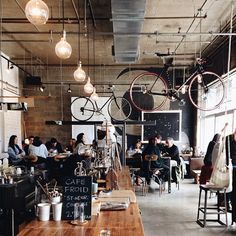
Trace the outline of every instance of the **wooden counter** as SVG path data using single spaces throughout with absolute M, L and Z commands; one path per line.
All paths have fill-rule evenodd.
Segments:
M 92 218 L 86 225 L 82 226 L 74 226 L 69 223 L 69 221 L 64 221 L 56 222 L 52 220 L 45 222 L 34 220 L 25 225 L 20 231 L 19 236 L 34 236 L 38 235 L 43 236 L 55 235 L 72 236 L 74 235 L 79 236 L 99 236 L 99 232 L 104 229 L 109 229 L 111 233 L 111 236 L 125 235 L 126 236 L 143 236 L 144 232 L 140 214 L 138 204 L 132 202 L 127 210 L 117 211 L 101 211 L 100 216 L 92 216 Z M 118 180 L 120 189 L 133 189 L 129 172 L 129 170 L 126 166 L 119 174 Z

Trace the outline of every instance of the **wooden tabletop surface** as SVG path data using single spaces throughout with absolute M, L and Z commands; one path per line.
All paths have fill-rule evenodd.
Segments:
M 43 236 L 55 235 L 72 236 L 74 235 L 79 236 L 99 236 L 99 232 L 102 230 L 110 230 L 110 235 L 113 236 L 123 235 L 126 236 L 144 236 L 143 226 L 139 210 L 138 203 L 131 203 L 127 210 L 117 211 L 101 211 L 99 216 L 92 216 L 92 218 L 86 225 L 80 226 L 75 226 L 69 223 L 71 221 L 61 221 L 57 222 L 52 220 L 44 222 L 38 220 L 34 220 L 26 224 L 22 227 L 20 231 L 19 236 L 34 236 L 38 235 Z M 129 170 L 126 166 L 119 174 L 118 180 L 120 189 L 124 189 L 133 190 L 133 188 L 129 172 Z

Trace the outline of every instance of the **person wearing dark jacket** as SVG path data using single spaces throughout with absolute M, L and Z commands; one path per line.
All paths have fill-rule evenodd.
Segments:
M 168 177 L 169 167 L 164 164 L 161 158 L 160 151 L 156 145 L 155 140 L 155 138 L 150 138 L 147 146 L 142 153 L 143 162 L 142 169 L 145 174 L 145 179 L 146 177 L 147 184 L 150 184 L 150 180 L 153 173 L 152 170 L 154 170 L 156 168 L 162 168 L 161 172 L 160 170 L 161 177 L 165 180 L 167 180 Z M 153 156 L 155 155 L 157 156 L 157 160 L 153 161 L 152 160 L 150 164 L 149 161 L 145 159 L 145 156 Z
M 56 138 L 51 138 L 51 140 L 47 142 L 46 142 L 45 146 L 46 144 L 47 150 L 51 153 L 55 152 L 59 153 L 63 153 L 63 150 L 61 145 L 57 140 Z
M 180 164 L 179 151 L 178 147 L 173 143 L 173 138 L 171 137 L 167 137 L 166 142 L 166 144 L 163 153 L 164 153 L 163 156 L 165 156 L 170 157 L 172 161 L 176 161 L 177 165 L 172 167 L 172 178 L 173 182 L 177 183 L 178 182 L 177 178 L 177 174 L 179 174 L 179 166 Z
M 213 170 L 212 163 L 212 154 L 215 144 L 219 141 L 220 137 L 220 133 L 219 135 L 218 133 L 214 135 L 213 139 L 209 142 L 206 153 L 204 159 L 204 164 L 201 169 L 200 180 L 200 184 L 205 184 L 209 181 Z
M 212 140 L 212 141 L 209 142 L 206 153 L 204 159 L 204 165 L 209 166 L 213 165 L 212 164 L 212 155 L 213 149 L 215 145 L 219 140 L 220 138 L 220 134 L 216 133 L 218 134 L 215 134 Z

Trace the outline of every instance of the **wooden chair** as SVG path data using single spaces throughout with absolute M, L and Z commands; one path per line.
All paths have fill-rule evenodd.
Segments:
M 163 187 L 163 181 L 160 177 L 160 175 L 159 177 L 160 171 L 164 168 L 152 168 L 152 162 L 156 162 L 158 160 L 158 156 L 156 155 L 145 155 L 144 157 L 144 161 L 148 161 L 148 171 L 152 172 L 152 179 L 156 182 L 158 181 L 160 192 L 159 190 L 159 195 L 163 194 L 162 193 Z

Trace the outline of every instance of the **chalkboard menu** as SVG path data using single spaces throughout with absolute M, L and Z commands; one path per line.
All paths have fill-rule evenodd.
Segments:
M 63 188 L 63 198 L 62 219 L 65 220 L 74 220 L 74 204 L 77 203 L 84 203 L 84 215 L 86 220 L 92 219 L 91 218 L 91 208 L 92 196 L 91 192 L 92 184 L 92 180 L 91 176 L 70 176 L 65 178 L 64 177 L 62 186 Z
M 142 141 L 148 141 L 149 138 L 153 137 L 158 134 L 162 135 L 161 136 L 164 141 L 167 137 L 171 137 L 176 141 L 181 141 L 181 131 L 182 115 L 182 111 L 180 110 L 171 110 L 169 111 L 162 111 L 148 112 L 150 113 L 143 112 L 142 115 L 142 120 L 145 121 L 156 121 L 156 125 L 154 126 L 147 126 L 143 125 L 142 130 Z

